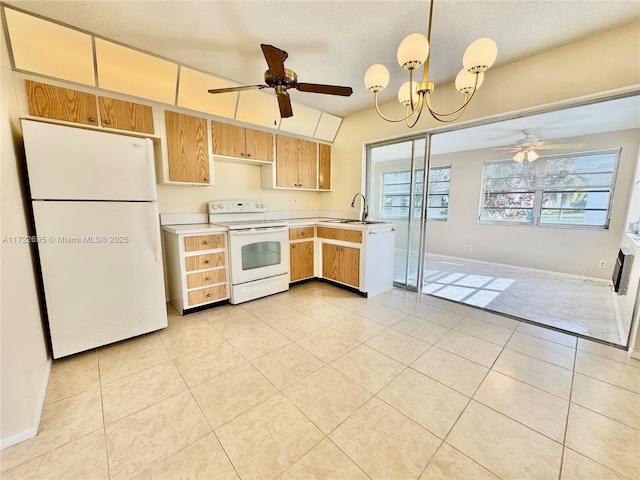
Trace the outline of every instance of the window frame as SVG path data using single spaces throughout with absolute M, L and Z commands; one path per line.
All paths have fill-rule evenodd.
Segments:
M 535 186 L 530 188 L 524 187 L 510 190 L 533 193 L 532 211 L 531 220 L 523 222 L 504 220 L 488 220 L 482 218 L 486 193 L 487 193 L 486 182 L 487 178 L 485 173 L 487 164 L 508 164 L 514 160 L 501 160 L 485 161 L 482 172 L 478 220 L 478 224 L 536 227 L 547 228 L 601 230 L 608 230 L 610 225 L 613 201 L 620 160 L 621 148 L 599 150 L 540 156 L 535 162 L 536 168 Z M 542 203 L 545 192 L 552 192 L 559 193 L 577 191 L 609 191 L 609 197 L 606 209 L 606 216 L 604 225 L 586 225 L 566 223 L 541 223 L 542 213 L 544 209 Z M 614 154 L 614 166 L 611 171 L 611 183 L 607 186 L 586 186 L 582 189 L 571 186 L 564 188 L 545 186 L 544 181 L 546 177 L 543 166 L 550 160 L 574 157 L 585 157 L 595 155 L 605 155 Z M 509 188 L 495 192 L 500 193 L 508 193 Z
M 426 197 L 427 205 L 423 207 L 422 202 L 424 187 L 424 168 L 415 169 L 414 174 L 422 173 L 423 177 L 423 182 L 416 182 L 416 187 L 421 184 L 423 190 L 414 192 L 414 202 L 409 201 L 408 205 L 394 208 L 409 208 L 413 207 L 414 211 L 410 218 L 412 220 L 420 219 L 423 211 L 425 212 L 428 221 L 447 221 L 449 210 L 449 201 L 451 177 L 451 165 L 438 165 L 440 166 L 430 167 L 428 171 L 444 169 L 449 169 L 449 181 L 437 183 L 448 183 L 448 187 L 446 193 L 439 192 L 434 194 L 427 193 Z M 401 197 L 407 197 L 410 201 L 411 189 L 411 181 L 413 177 L 410 169 L 402 169 L 400 170 L 389 170 L 382 173 L 380 177 L 380 207 L 379 218 L 392 220 L 395 219 L 403 219 L 407 217 L 403 215 L 388 215 L 384 214 L 384 209 L 393 207 L 385 207 L 385 198 L 394 196 Z M 407 185 L 409 192 L 397 194 L 385 194 L 384 189 L 385 185 L 394 185 L 385 183 L 385 176 L 388 174 L 399 174 L 404 173 L 409 174 L 409 182 L 398 184 L 395 185 Z M 428 201 L 430 195 L 440 196 L 447 195 L 447 216 L 444 218 L 428 218 Z M 428 181 L 428 189 L 432 184 Z M 417 214 L 414 212 L 418 210 Z

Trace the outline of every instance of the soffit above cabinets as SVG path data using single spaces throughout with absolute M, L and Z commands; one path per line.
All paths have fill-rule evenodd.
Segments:
M 95 85 L 94 61 L 91 35 L 17 11 L 5 8 L 4 9 L 15 69 L 32 72 L 86 85 Z
M 282 119 L 281 123 L 280 130 L 309 137 L 313 137 L 321 115 L 320 111 L 306 107 L 293 102 L 292 107 L 294 113 L 293 117 L 286 118 Z
M 101 39 L 96 37 L 95 42 L 96 59 L 98 78 L 98 87 L 104 89 L 170 104 L 174 104 L 178 69 L 177 64 Z
M 177 103 L 178 106 L 200 111 L 222 117 L 234 119 L 238 97 L 238 92 L 225 93 L 214 95 L 208 93 L 207 89 L 234 87 L 236 84 L 226 80 L 182 66 L 180 68 L 180 78 Z
M 11 48 L 14 69 L 173 105 L 267 128 L 284 131 L 330 142 L 334 140 L 342 119 L 324 112 L 297 103 L 293 103 L 294 117 L 281 120 L 276 99 L 272 89 L 211 95 L 206 90 L 234 86 L 238 84 L 211 74 L 199 71 L 166 59 L 119 44 L 70 27 L 11 8 L 5 5 L 2 9 L 6 18 L 7 34 Z

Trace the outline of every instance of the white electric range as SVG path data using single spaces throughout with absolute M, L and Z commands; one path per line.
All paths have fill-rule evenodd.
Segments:
M 267 220 L 267 210 L 264 202 L 243 200 L 209 201 L 209 223 L 226 227 L 228 228 L 228 236 L 231 290 L 230 295 L 230 303 L 237 304 L 288 290 L 290 265 L 288 228 L 286 220 Z

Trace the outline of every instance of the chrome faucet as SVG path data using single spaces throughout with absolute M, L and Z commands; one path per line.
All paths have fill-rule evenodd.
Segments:
M 365 196 L 361 193 L 357 193 L 353 198 L 351 205 L 352 208 L 355 208 L 355 202 L 358 196 L 362 196 L 363 209 L 361 217 L 361 221 L 364 222 L 366 219 L 368 215 L 368 209 Z

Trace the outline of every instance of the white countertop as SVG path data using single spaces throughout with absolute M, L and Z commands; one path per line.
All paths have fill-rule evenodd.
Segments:
M 169 225 L 165 225 L 161 226 L 161 229 L 167 232 L 174 234 L 198 234 L 217 233 L 226 232 L 228 229 L 222 226 L 205 223 L 201 224 L 189 224 Z
M 367 224 L 359 223 L 343 223 L 337 222 L 333 219 L 324 217 L 322 218 L 308 218 L 290 219 L 282 221 L 290 227 L 296 227 L 311 226 L 320 224 L 327 226 L 339 228 L 360 229 L 360 230 L 373 229 L 393 225 L 392 222 L 383 222 Z M 205 223 L 198 224 L 186 224 L 162 225 L 160 229 L 173 234 L 195 234 L 218 233 L 229 230 L 223 226 Z

